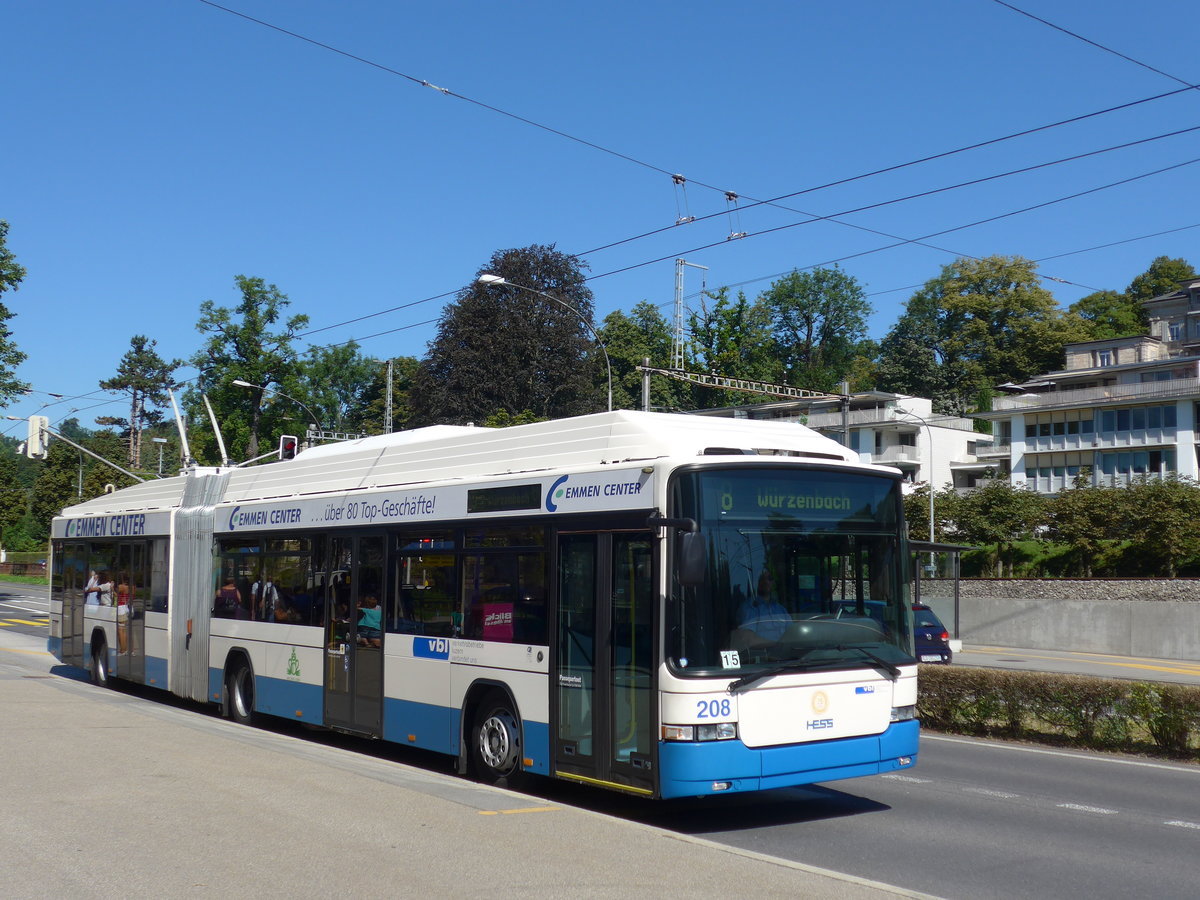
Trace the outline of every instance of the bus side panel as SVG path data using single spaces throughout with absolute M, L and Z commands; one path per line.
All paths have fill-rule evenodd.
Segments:
M 254 675 L 254 711 L 276 716 L 301 720 L 313 724 L 323 724 L 324 690 L 322 676 L 323 651 L 319 644 L 322 639 L 322 629 L 313 627 L 237 620 L 216 619 L 212 621 L 210 640 L 212 661 L 208 673 L 209 700 L 219 701 L 224 687 L 225 665 L 231 651 L 237 650 L 248 658 Z
M 383 736 L 384 740 L 458 756 L 461 708 L 451 703 L 449 648 L 450 638 L 433 639 L 390 633 L 385 640 L 385 651 Z
M 473 648 L 469 651 L 472 664 L 453 664 L 450 678 L 454 708 L 461 710 L 472 687 L 481 681 L 504 684 L 515 700 L 523 734 L 522 758 L 533 761 L 524 767 L 527 771 L 546 775 L 550 774 L 552 753 L 549 725 L 549 691 L 545 663 L 541 663 L 542 671 L 523 671 L 512 668 L 501 668 L 494 664 L 524 664 L 527 656 L 530 667 L 539 665 L 533 660 L 539 652 L 544 660 L 547 655 L 546 648 L 534 648 L 523 645 L 489 644 L 478 650 Z M 477 642 L 463 642 L 469 646 Z M 469 729 L 472 723 L 463 723 Z
M 169 637 L 167 629 L 167 613 L 147 611 L 145 615 L 144 630 L 145 652 L 145 684 L 166 690 L 168 684 L 168 671 Z

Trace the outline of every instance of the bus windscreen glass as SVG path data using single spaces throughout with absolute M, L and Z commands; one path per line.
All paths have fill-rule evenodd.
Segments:
M 677 673 L 709 676 L 727 673 L 745 676 L 770 669 L 823 670 L 867 666 L 886 667 L 913 662 L 912 632 L 902 551 L 900 482 L 894 478 L 866 473 L 792 468 L 757 467 L 698 471 L 679 475 L 674 493 L 678 515 L 695 519 L 708 547 L 708 574 L 702 586 L 673 589 L 667 654 Z

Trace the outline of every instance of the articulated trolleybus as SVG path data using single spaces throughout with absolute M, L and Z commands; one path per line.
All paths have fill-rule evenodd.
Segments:
M 463 771 L 493 782 L 524 771 L 660 798 L 767 789 L 904 769 L 917 761 L 916 677 L 899 472 L 858 462 L 857 455 L 801 425 L 623 411 L 499 429 L 440 426 L 306 449 L 293 459 L 250 468 L 197 468 L 72 506 L 53 522 L 50 650 L 63 662 L 89 668 L 97 683 L 122 678 L 216 705 L 238 722 L 269 714 L 449 754 Z

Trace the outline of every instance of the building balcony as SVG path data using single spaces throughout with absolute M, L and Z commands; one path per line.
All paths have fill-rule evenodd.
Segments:
M 924 428 L 922 421 L 910 415 L 902 414 L 891 408 L 849 410 L 847 423 L 851 426 L 892 425 L 903 425 L 912 426 L 914 430 Z M 830 411 L 795 417 L 797 421 L 803 421 L 809 428 L 824 430 L 840 430 L 843 422 L 842 415 L 840 411 Z M 933 428 L 949 428 L 962 431 L 974 431 L 974 422 L 970 419 L 948 416 L 935 415 L 924 417 Z
M 991 443 L 978 442 L 975 453 L 977 459 L 1006 457 L 1010 456 L 1011 452 L 1012 444 L 1011 440 L 1004 440 Z
M 1096 405 L 1149 402 L 1200 395 L 1200 378 L 1185 378 L 1166 381 L 1144 382 L 1075 389 L 1066 388 L 1041 394 L 1029 394 L 1013 397 L 994 397 L 992 403 L 992 413 L 1007 411 L 1017 412 Z
M 872 454 L 872 462 L 880 464 L 891 465 L 907 464 L 913 466 L 919 466 L 921 461 L 920 451 L 917 447 L 898 445 L 885 448 L 880 452 Z

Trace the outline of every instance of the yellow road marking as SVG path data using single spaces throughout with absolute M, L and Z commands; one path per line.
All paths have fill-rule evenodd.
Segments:
M 559 808 L 548 806 L 546 807 L 539 807 L 523 808 L 503 810 L 483 810 L 479 811 L 479 815 L 507 815 L 559 811 Z
M 46 622 L 38 622 L 22 619 L 6 619 L 3 624 L 19 624 L 37 627 L 42 627 L 46 625 Z
M 1043 656 L 1007 648 L 976 647 L 971 649 L 979 652 L 998 653 L 1019 656 L 1024 659 L 1033 659 L 1058 662 L 1070 662 L 1072 657 L 1089 657 L 1099 660 L 1104 660 L 1106 665 L 1110 666 L 1187 675 L 1200 675 L 1200 664 L 1181 663 L 1185 668 L 1138 663 L 1115 661 L 1128 658 L 1108 655 L 1082 652 L 1071 652 L 1065 656 Z M 972 650 L 964 650 L 963 653 L 970 653 Z
M 23 653 L 32 655 L 51 656 L 50 652 L 13 648 L 8 648 L 0 647 L 0 652 Z

